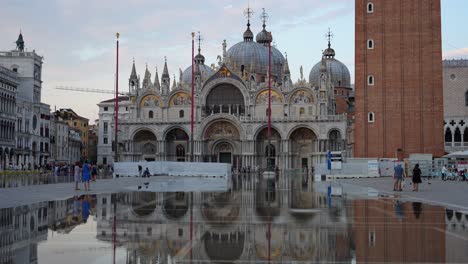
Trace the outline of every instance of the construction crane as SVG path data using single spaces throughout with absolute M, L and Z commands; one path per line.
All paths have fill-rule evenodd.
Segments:
M 56 86 L 55 89 L 60 90 L 74 91 L 85 92 L 97 93 L 106 94 L 115 94 L 115 91 L 109 90 L 95 89 L 89 88 L 85 88 L 66 86 Z M 129 93 L 127 92 L 118 92 L 119 95 L 129 95 Z

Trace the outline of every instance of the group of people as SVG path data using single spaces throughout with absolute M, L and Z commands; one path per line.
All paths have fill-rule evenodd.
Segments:
M 394 177 L 395 181 L 394 182 L 393 191 L 403 191 L 402 187 L 402 183 L 404 179 L 406 176 L 405 170 L 400 162 L 395 166 L 394 171 Z M 412 191 L 418 192 L 419 190 L 419 186 L 422 182 L 421 174 L 421 170 L 419 164 L 416 164 L 413 169 L 412 177 L 413 189 Z
M 462 181 L 467 181 L 468 179 L 467 180 L 468 169 L 464 168 L 454 167 L 455 168 L 446 169 L 448 168 L 444 165 L 441 170 L 441 177 L 443 181 L 447 180 L 449 175 L 453 175 L 457 176 L 452 179 L 459 179 Z
M 83 182 L 84 190 L 89 192 L 90 188 L 90 180 L 95 181 L 97 177 L 98 173 L 98 168 L 96 165 L 92 165 L 87 161 L 83 164 L 77 161 L 75 164 L 74 169 L 74 174 L 75 190 L 79 190 L 79 184 L 81 180 Z

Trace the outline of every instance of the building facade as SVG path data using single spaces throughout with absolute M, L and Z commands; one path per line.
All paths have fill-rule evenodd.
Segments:
M 268 46 L 272 41 L 271 33 L 265 30 L 265 24 L 254 40 L 249 21 L 242 41 L 227 49 L 227 43 L 223 42 L 222 55 L 218 55 L 218 63 L 207 66 L 199 46 L 194 65 L 194 102 L 193 161 L 231 163 L 234 168 L 251 167 L 266 168 L 266 157 L 271 156 L 275 165 L 281 168 L 304 168 L 313 169 L 314 164 L 325 161 L 327 150 L 346 151 L 346 138 L 347 122 L 346 114 L 340 114 L 336 112 L 335 86 L 351 88 L 349 72 L 343 64 L 334 58 L 336 52 L 330 47 L 324 52 L 322 60 L 311 70 L 308 83 L 304 77 L 301 65 L 300 79 L 293 84 L 287 58 L 275 48 L 271 46 L 271 138 L 268 137 L 268 79 L 267 74 L 269 57 Z M 181 161 L 191 160 L 190 135 L 192 65 L 179 73 L 179 80 L 170 77 L 166 60 L 160 80 L 157 71 L 153 80 L 147 67 L 141 83 L 134 64 L 129 79 L 129 96 L 119 97 L 119 122 L 118 157 L 120 161 L 160 160 Z M 98 163 L 112 163 L 114 159 L 114 99 L 99 103 L 99 130 Z
M 452 152 L 466 150 L 468 149 L 468 60 L 464 59 L 459 60 L 443 60 L 443 76 L 444 98 L 444 121 L 445 143 L 445 152 Z
M 16 97 L 18 82 L 17 73 L 4 67 L 0 66 L 0 167 L 5 168 L 13 158 L 16 146 L 15 142 L 16 104 Z
M 98 139 L 98 135 L 99 131 L 98 130 L 98 126 L 99 122 L 97 120 L 95 125 L 89 125 L 88 134 L 88 159 L 92 164 L 97 163 L 97 153 Z
M 4 52 L 0 52 L 0 65 L 8 69 L 17 73 L 18 83 L 16 97 L 16 125 L 15 132 L 16 146 L 11 160 L 9 160 L 10 165 L 21 165 L 27 168 L 32 168 L 48 163 L 50 142 L 49 138 L 50 116 L 50 106 L 41 102 L 42 80 L 42 69 L 43 57 L 37 55 L 35 51 L 26 51 L 22 34 L 20 34 L 16 43 L 17 46 L 15 50 Z
M 355 80 L 355 157 L 394 157 L 398 149 L 402 150 L 403 155 L 407 156 L 411 153 L 430 153 L 436 156 L 444 155 L 443 136 L 443 104 L 441 38 L 441 13 L 440 0 L 397 0 L 393 1 L 377 0 L 357 0 L 355 4 L 356 25 L 355 52 L 356 63 Z
M 70 128 L 73 128 L 79 132 L 81 144 L 81 158 L 77 160 L 80 160 L 87 159 L 88 157 L 88 140 L 89 128 L 88 124 L 90 120 L 81 116 L 80 116 L 71 109 L 60 109 L 59 112 L 61 116 L 65 119 L 68 124 Z

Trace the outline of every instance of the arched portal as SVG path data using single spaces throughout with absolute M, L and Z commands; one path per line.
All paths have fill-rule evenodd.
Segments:
M 260 168 L 267 168 L 267 161 L 269 157 L 272 165 L 273 166 L 277 165 L 277 155 L 281 152 L 280 149 L 281 137 L 277 130 L 271 127 L 271 133 L 270 142 L 268 139 L 268 126 L 259 131 L 256 137 L 256 147 L 257 163 Z
M 333 151 L 341 151 L 343 148 L 341 133 L 338 130 L 334 129 L 329 132 L 328 137 L 329 142 L 328 143 L 328 150 Z
M 460 128 L 458 127 L 456 127 L 454 135 L 454 138 L 455 146 L 459 146 L 461 142 L 461 137 L 462 139 Z
M 206 152 L 211 154 L 203 159 L 206 161 L 217 162 L 229 163 L 236 167 L 239 165 L 238 145 L 240 141 L 240 136 L 239 129 L 235 125 L 228 121 L 224 120 L 220 120 L 212 123 L 205 129 L 203 136 L 205 142 L 204 147 Z
M 310 128 L 300 127 L 293 131 L 290 136 L 291 147 L 292 161 L 292 167 L 306 169 L 306 171 L 310 171 L 313 167 L 313 163 L 312 156 L 316 149 L 317 140 L 317 136 Z
M 187 213 L 189 205 L 189 198 L 187 193 L 181 192 L 177 192 L 173 193 L 164 193 L 163 211 L 166 217 L 170 219 L 178 219 L 185 215 Z
M 172 161 L 178 161 L 182 162 L 186 161 L 186 155 L 189 145 L 189 137 L 187 133 L 183 129 L 179 128 L 173 128 L 167 133 L 165 138 L 166 142 L 166 147 L 165 151 L 167 156 L 167 160 Z
M 236 86 L 227 83 L 223 83 L 214 87 L 208 94 L 206 98 L 206 103 L 204 111 L 206 115 L 221 113 L 225 113 L 235 115 L 237 116 L 245 114 L 245 106 L 243 94 L 241 92 Z
M 452 133 L 449 127 L 447 127 L 445 131 L 445 143 L 451 146 L 452 140 Z
M 137 159 L 137 160 L 156 161 L 157 145 L 157 139 L 153 132 L 146 130 L 141 130 L 136 133 L 133 138 L 133 149 Z

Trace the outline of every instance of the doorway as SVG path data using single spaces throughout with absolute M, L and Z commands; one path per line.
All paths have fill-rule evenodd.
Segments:
M 231 164 L 232 160 L 232 156 L 231 152 L 220 152 L 219 155 L 219 162 L 222 163 L 226 163 Z

